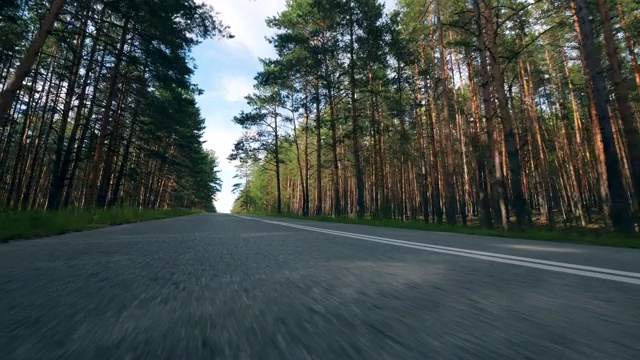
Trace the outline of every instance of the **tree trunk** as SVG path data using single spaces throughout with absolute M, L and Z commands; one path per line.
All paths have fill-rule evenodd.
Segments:
M 309 116 L 308 99 L 307 94 L 305 91 L 304 116 L 304 180 L 305 178 L 303 193 L 304 193 L 303 204 L 303 216 L 310 216 L 310 193 L 309 189 L 310 185 L 309 183 L 310 179 L 309 152 L 308 148 L 309 146 Z
M 456 191 L 454 183 L 455 163 L 453 149 L 452 125 L 453 121 L 450 115 L 449 106 L 448 71 L 447 62 L 447 58 L 444 45 L 444 37 L 439 0 L 435 0 L 434 5 L 438 31 L 437 39 L 439 55 L 440 75 L 440 81 L 442 88 L 442 104 L 444 127 L 444 138 L 446 163 L 444 177 L 446 200 L 446 221 L 448 225 L 456 225 L 457 221 L 456 216 Z
M 532 81 L 530 67 L 527 59 L 525 69 L 525 60 L 521 59 L 518 63 L 520 70 L 520 76 L 524 94 L 523 99 L 525 107 L 528 112 L 528 122 L 535 142 L 531 146 L 535 150 L 531 152 L 536 154 L 538 162 L 536 169 L 540 178 L 542 194 L 540 194 L 541 206 L 541 212 L 546 224 L 550 227 L 554 227 L 554 221 L 551 188 L 549 174 L 549 166 L 547 158 L 547 151 L 544 144 L 540 127 Z
M 431 159 L 431 166 L 432 192 L 431 201 L 433 209 L 432 213 L 435 217 L 435 221 L 440 225 L 443 221 L 443 214 L 441 202 L 440 169 L 436 140 L 436 123 L 437 111 L 428 94 L 431 93 L 428 84 L 428 79 L 423 76 L 424 86 L 425 116 L 427 120 L 427 136 L 429 143 L 429 147 Z M 420 52 L 422 69 L 426 69 L 426 61 L 424 51 L 424 45 L 421 41 Z M 429 116 L 426 115 L 428 112 Z
M 596 101 L 594 97 L 593 85 L 590 79 L 590 74 L 583 43 L 582 34 L 578 18 L 574 9 L 572 12 L 572 17 L 579 45 L 579 49 L 583 75 L 588 80 L 584 82 L 589 101 L 589 114 L 591 122 L 591 130 L 593 133 L 593 143 L 595 150 L 595 161 L 598 177 L 598 187 L 600 200 L 600 204 L 602 208 L 604 223 L 606 227 L 610 227 L 611 209 L 611 201 L 608 189 L 607 168 L 605 156 L 604 143 L 602 136 L 599 119 L 596 109 Z M 575 9 L 573 2 L 571 6 Z
M 118 139 L 118 136 L 121 130 L 120 124 L 123 119 L 123 108 L 126 97 L 128 93 L 128 79 L 129 73 L 124 73 L 124 82 L 119 91 L 120 97 L 118 101 L 114 118 L 115 120 L 112 128 L 112 132 L 108 142 L 106 154 L 106 160 L 103 166 L 103 174 L 98 187 L 96 199 L 96 203 L 98 207 L 102 208 L 107 206 L 109 202 L 110 186 L 112 184 L 112 180 L 114 167 L 117 163 L 116 158 L 116 151 Z
M 138 120 L 139 114 L 140 99 L 141 98 L 137 97 L 132 116 L 129 133 L 126 141 L 121 163 L 117 174 L 114 183 L 111 195 L 108 206 L 113 207 L 117 204 L 123 179 L 129 162 L 129 159 Z
M 315 98 L 316 112 L 315 116 L 316 128 L 316 194 L 315 215 L 318 216 L 323 213 L 323 205 L 322 182 L 322 128 L 321 109 L 320 111 L 321 103 L 319 88 L 319 82 L 316 77 L 315 88 Z
M 418 181 L 421 195 L 420 200 L 422 206 L 423 220 L 427 224 L 429 221 L 429 208 L 428 193 L 427 164 L 426 142 L 424 133 L 425 129 L 424 120 L 426 115 L 425 114 L 423 101 L 421 98 L 422 90 L 420 87 L 420 79 L 421 79 L 417 63 L 416 62 L 415 69 L 416 95 L 418 107 L 416 114 L 416 122 L 419 145 L 420 157 L 420 173 L 418 177 Z
M 498 108 L 502 122 L 503 133 L 508 162 L 509 173 L 511 174 L 510 182 L 517 225 L 519 229 L 525 228 L 528 224 L 528 210 L 522 187 L 522 183 L 521 179 L 522 173 L 518 150 L 518 145 L 513 127 L 513 123 L 511 113 L 509 109 L 505 88 L 505 84 L 497 43 L 497 34 L 494 25 L 495 18 L 492 7 L 489 4 L 485 3 L 484 13 L 487 21 L 485 25 L 487 45 L 489 52 L 489 60 L 493 76 L 494 89 L 496 92 L 498 103 Z
M 273 112 L 274 124 L 274 129 L 275 147 L 274 152 L 276 175 L 277 199 L 277 213 L 280 214 L 282 213 L 282 201 L 281 178 L 281 170 L 280 149 L 278 127 L 278 113 L 275 107 Z
M 87 34 L 87 29 L 89 18 L 88 14 L 83 19 L 80 28 L 80 33 L 76 43 L 72 61 L 71 71 L 69 77 L 61 118 L 56 141 L 56 149 L 52 168 L 51 181 L 48 194 L 48 209 L 56 209 L 60 207 L 66 174 L 62 172 L 62 163 L 65 151 L 64 146 L 64 142 L 69 118 L 75 93 L 77 80 L 79 75 L 84 45 Z M 81 108 L 76 111 L 81 112 Z
M 334 97 L 332 90 L 332 84 L 327 85 L 327 91 L 330 121 L 331 139 L 331 145 L 333 173 L 333 215 L 338 216 L 342 215 L 340 194 L 339 169 L 338 150 L 337 128 L 335 112 Z M 328 68 L 327 73 L 328 75 Z
M 613 136 L 613 131 L 608 109 L 608 96 L 606 88 L 605 73 L 601 65 L 601 52 L 597 46 L 586 0 L 572 0 L 572 7 L 578 21 L 585 57 L 589 72 L 590 80 L 592 84 L 596 111 L 601 132 L 607 173 L 607 183 L 610 196 L 611 208 L 611 219 L 615 230 L 624 233 L 632 233 L 634 229 L 628 200 L 624 192 L 620 163 Z
M 363 218 L 365 213 L 365 207 L 364 192 L 365 192 L 363 171 L 362 169 L 359 140 L 360 133 L 358 123 L 358 118 L 356 100 L 355 55 L 355 25 L 353 17 L 353 11 L 349 11 L 349 75 L 350 97 L 353 152 L 354 158 L 354 166 L 356 179 L 357 213 L 357 218 Z
M 28 75 L 40 52 L 51 30 L 52 30 L 65 2 L 64 0 L 53 0 L 53 1 L 32 41 L 18 64 L 13 75 L 9 80 L 4 90 L 0 95 L 0 128 L 4 127 L 8 121 L 8 115 L 11 110 L 14 98 L 17 92 L 22 86 L 25 79 Z
M 298 132 L 297 127 L 297 121 L 296 116 L 294 110 L 291 111 L 293 130 L 293 141 L 295 146 L 296 152 L 296 160 L 297 162 L 300 182 L 300 186 L 302 189 L 302 212 L 303 216 L 308 216 L 305 214 L 306 192 L 306 184 L 305 180 L 303 167 L 302 163 Z M 292 103 L 295 101 L 292 96 Z M 306 103 L 305 106 L 306 109 Z M 306 112 L 305 115 L 306 118 Z
M 490 156 L 488 163 L 488 167 L 490 190 L 492 200 L 494 216 L 499 221 L 502 228 L 506 230 L 509 222 L 507 206 L 505 202 L 504 175 L 501 162 L 500 147 L 496 139 L 497 130 L 494 126 L 493 119 L 495 112 L 494 102 L 491 95 L 491 75 L 489 68 L 487 57 L 488 50 L 483 29 L 482 13 L 479 2 L 480 0 L 473 1 L 477 27 L 477 44 L 478 42 L 482 79 L 482 98 L 484 107 L 484 117 Z
M 472 139 L 472 146 L 476 155 L 476 167 L 478 182 L 478 194 L 480 205 L 480 223 L 490 229 L 493 225 L 493 221 L 491 213 L 491 197 L 488 191 L 488 185 L 486 165 L 488 157 L 488 148 L 487 137 L 481 134 L 480 120 L 481 121 L 480 109 L 477 96 L 475 81 L 472 70 L 472 65 L 471 56 L 468 52 L 466 55 L 466 62 L 468 74 L 470 95 L 471 95 L 471 105 L 474 125 Z
M 115 63 L 111 71 L 109 78 L 109 82 L 107 86 L 107 91 L 104 109 L 100 122 L 100 131 L 89 175 L 88 184 L 88 190 L 85 196 L 85 201 L 92 205 L 96 204 L 96 196 L 99 184 L 99 180 L 101 175 L 101 169 L 100 165 L 103 161 L 103 153 L 106 146 L 107 138 L 109 131 L 109 123 L 112 113 L 112 107 L 115 95 L 120 69 L 123 59 L 130 21 L 130 19 L 126 17 L 123 27 L 119 42 L 118 48 L 115 57 Z
M 603 0 L 597 0 L 599 7 L 601 20 L 603 26 L 606 51 L 610 66 L 609 70 L 610 80 L 613 85 L 617 110 L 623 126 L 624 136 L 626 140 L 626 148 L 629 159 L 630 171 L 633 193 L 632 198 L 637 199 L 640 195 L 640 134 L 637 128 L 633 111 L 629 102 L 629 94 L 627 82 L 622 73 L 622 69 L 608 8 L 608 4 Z M 634 209 L 638 210 L 638 203 L 634 199 Z

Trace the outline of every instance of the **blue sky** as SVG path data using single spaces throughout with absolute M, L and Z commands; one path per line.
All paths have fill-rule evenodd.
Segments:
M 231 193 L 235 172 L 234 164 L 230 163 L 226 159 L 230 153 L 234 142 L 241 134 L 241 128 L 232 123 L 232 118 L 246 107 L 244 96 L 252 92 L 253 78 L 260 69 L 259 57 L 273 57 L 275 53 L 264 37 L 272 34 L 265 24 L 265 19 L 276 14 L 284 9 L 286 0 L 204 0 L 212 5 L 225 24 L 229 26 L 236 38 L 229 40 L 209 40 L 195 48 L 193 54 L 198 68 L 195 74 L 194 81 L 205 91 L 204 95 L 198 98 L 198 103 L 202 113 L 206 120 L 205 147 L 215 150 L 219 158 L 223 188 L 217 199 L 216 206 L 219 212 L 230 212 L 235 196 Z M 386 9 L 390 9 L 395 0 L 386 0 Z

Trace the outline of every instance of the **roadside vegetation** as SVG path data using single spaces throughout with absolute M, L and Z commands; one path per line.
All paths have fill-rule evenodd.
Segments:
M 83 230 L 94 229 L 112 225 L 116 225 L 188 215 L 203 212 L 202 210 L 174 209 L 153 210 L 128 208 L 120 208 L 118 209 L 73 209 L 54 211 L 44 211 L 40 210 L 7 212 L 0 212 L 0 242 L 5 242 L 11 240 L 50 236 Z
M 291 0 L 283 11 L 266 22 L 276 32 L 272 39 L 277 56 L 263 60 L 263 69 L 255 78 L 254 92 L 246 98 L 249 109 L 232 120 L 246 130 L 236 143 L 230 160 L 237 160 L 236 211 L 283 214 L 334 221 L 577 242 L 636 245 L 640 215 L 640 67 L 637 52 L 640 34 L 639 3 L 626 0 L 560 0 L 538 1 L 512 0 L 398 0 L 396 9 L 384 9 L 380 0 Z
M 204 121 L 195 99 L 202 92 L 192 80 L 194 69 L 191 53 L 192 48 L 207 39 L 231 37 L 211 6 L 190 0 L 147 1 L 111 0 L 71 0 L 27 1 L 7 0 L 0 7 L 0 168 L 0 240 L 43 236 L 90 228 L 187 214 L 198 211 L 216 211 L 213 202 L 221 187 L 218 160 L 215 153 L 206 149 L 203 141 Z

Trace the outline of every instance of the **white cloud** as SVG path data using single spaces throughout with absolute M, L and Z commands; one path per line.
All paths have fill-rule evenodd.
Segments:
M 285 0 L 204 0 L 204 2 L 212 5 L 219 14 L 224 24 L 229 26 L 231 32 L 235 38 L 222 44 L 236 50 L 243 51 L 247 51 L 255 57 L 270 57 L 274 55 L 273 47 L 265 40 L 265 36 L 272 34 L 272 30 L 268 28 L 265 22 L 266 18 L 274 15 L 285 9 Z
M 234 172 L 234 166 L 227 159 L 233 150 L 233 146 L 242 133 L 242 129 L 238 126 L 232 123 L 231 119 L 223 119 L 216 116 L 208 115 L 206 123 L 207 130 L 202 138 L 205 142 L 203 147 L 215 150 L 219 160 L 221 170 L 225 171 L 230 171 L 232 176 Z
M 253 79 L 246 76 L 234 75 L 225 75 L 216 80 L 220 86 L 219 90 L 212 92 L 217 96 L 222 97 L 225 101 L 232 102 L 245 102 L 244 97 L 253 91 Z

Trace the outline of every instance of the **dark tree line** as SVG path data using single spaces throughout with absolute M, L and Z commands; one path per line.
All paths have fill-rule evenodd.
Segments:
M 300 214 L 412 219 L 453 225 L 475 223 L 488 227 L 523 229 L 533 225 L 555 226 L 604 227 L 628 234 L 637 231 L 640 190 L 640 143 L 638 110 L 640 106 L 640 68 L 637 61 L 640 38 L 639 4 L 629 0 L 564 0 L 542 1 L 516 0 L 399 0 L 396 8 L 387 15 L 377 0 L 293 0 L 284 11 L 267 22 L 278 33 L 271 39 L 278 57 L 263 60 L 264 68 L 256 78 L 255 94 L 250 97 L 251 116 L 242 115 L 233 119 L 246 130 L 230 158 L 240 160 L 235 211 L 291 212 Z
M 205 38 L 230 36 L 211 8 L 192 0 L 66 0 L 7 0 L 0 7 L 0 188 L 0 207 L 11 209 L 130 206 L 148 208 L 183 207 L 213 209 L 212 199 L 220 189 L 216 155 L 205 150 L 201 139 L 205 123 L 194 99 L 202 91 L 190 81 L 194 70 L 189 51 Z

